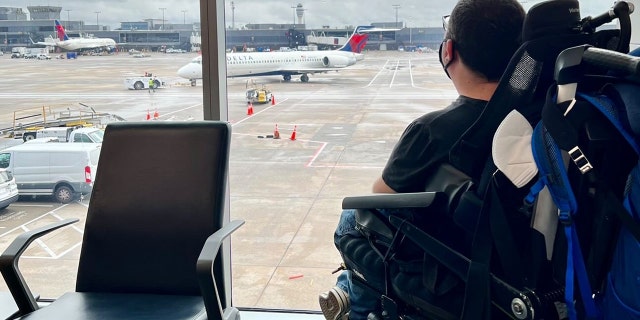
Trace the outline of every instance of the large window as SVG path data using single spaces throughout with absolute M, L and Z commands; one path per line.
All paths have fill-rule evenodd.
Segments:
M 438 63 L 437 46 L 442 39 L 441 16 L 450 12 L 454 2 L 410 0 L 393 7 L 388 1 L 328 1 L 308 2 L 297 5 L 284 1 L 122 1 L 116 6 L 111 3 L 62 0 L 45 10 L 42 6 L 32 14 L 24 3 L 11 0 L 6 15 L 0 15 L 0 63 L 3 71 L 0 80 L 0 149 L 23 143 L 40 125 L 91 125 L 100 127 L 111 121 L 177 121 L 224 119 L 234 125 L 229 180 L 230 191 L 229 216 L 248 221 L 232 238 L 233 304 L 242 307 L 318 310 L 317 294 L 334 286 L 336 275 L 332 273 L 342 261 L 333 244 L 333 232 L 339 217 L 343 196 L 369 193 L 372 182 L 379 175 L 393 146 L 408 123 L 425 113 L 445 107 L 457 94 Z M 341 46 L 357 25 L 371 24 L 399 30 L 370 35 L 361 60 L 337 72 L 225 78 L 225 52 L 282 51 L 297 52 L 301 59 L 329 65 L 334 58 L 330 50 Z M 31 246 L 20 263 L 27 282 L 44 298 L 55 298 L 73 289 L 82 236 L 82 223 L 54 233 Z M 63 204 L 51 196 L 25 196 L 0 212 L 0 250 L 21 232 L 67 217 L 85 218 L 89 197 L 85 195 Z M 200 65 L 202 76 L 179 77 L 178 70 L 201 54 L 204 62 Z M 599 0 L 581 1 L 583 15 L 598 15 L 611 5 Z M 246 90 L 263 89 L 270 93 L 270 100 L 248 104 Z M 61 42 L 53 31 L 55 19 L 76 38 Z M 292 30 L 307 37 L 324 33 L 331 36 L 313 43 L 291 38 Z M 116 44 L 92 48 L 89 40 L 114 39 Z M 156 75 L 161 86 L 154 91 L 148 90 L 148 79 Z M 277 71 L 276 63 L 287 59 L 272 58 L 272 71 Z M 325 53 L 318 59 L 309 59 L 313 51 Z M 133 31 L 132 25 L 146 26 Z M 522 3 L 528 8 L 536 2 Z M 64 116 L 78 116 L 73 121 Z

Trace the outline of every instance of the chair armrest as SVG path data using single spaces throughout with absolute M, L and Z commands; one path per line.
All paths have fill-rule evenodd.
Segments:
M 207 314 L 209 320 L 223 319 L 223 312 L 219 294 L 219 290 L 214 273 L 214 263 L 224 240 L 246 222 L 243 220 L 233 220 L 208 237 L 198 258 L 197 263 L 197 275 Z M 221 270 L 216 271 L 221 272 Z
M 23 315 L 39 309 L 35 299 L 18 268 L 18 263 L 19 259 L 22 254 L 34 240 L 50 232 L 76 222 L 80 220 L 76 218 L 71 219 L 67 219 L 25 232 L 18 236 L 0 256 L 0 270 L 22 316 Z
M 418 192 L 414 193 L 377 194 L 359 196 L 344 197 L 342 204 L 342 209 L 383 209 L 406 208 L 426 208 L 439 201 L 436 201 L 446 196 L 444 192 Z

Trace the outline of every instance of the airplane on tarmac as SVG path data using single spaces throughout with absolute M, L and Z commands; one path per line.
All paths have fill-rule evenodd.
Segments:
M 386 31 L 391 29 L 382 29 L 371 26 L 358 26 L 345 45 L 336 50 L 326 51 L 301 51 L 279 52 L 252 52 L 226 53 L 227 67 L 227 78 L 278 75 L 282 75 L 285 81 L 290 81 L 292 75 L 301 75 L 300 79 L 303 83 L 309 81 L 309 74 L 333 71 L 353 65 L 364 57 L 361 53 L 366 44 L 369 32 Z M 202 79 L 202 57 L 198 56 L 177 71 L 177 75 L 190 80 L 192 86 L 196 86 L 196 79 Z
M 43 42 L 33 42 L 33 44 L 47 46 L 56 46 L 67 51 L 76 51 L 80 50 L 104 48 L 108 50 L 112 49 L 116 47 L 116 43 L 113 39 L 107 38 L 69 38 L 60 22 L 56 18 L 55 23 L 55 27 L 58 38 L 57 40 L 50 36 Z

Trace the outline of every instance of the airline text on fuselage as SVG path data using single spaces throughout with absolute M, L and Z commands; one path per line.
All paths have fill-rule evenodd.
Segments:
M 253 60 L 255 59 L 251 56 L 247 56 L 244 55 L 240 56 L 228 56 L 226 57 L 228 62 L 233 61 L 246 61 Z

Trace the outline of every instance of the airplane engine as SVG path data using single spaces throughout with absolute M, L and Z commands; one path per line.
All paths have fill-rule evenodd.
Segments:
M 335 68 L 346 67 L 352 64 L 353 64 L 348 57 L 346 57 L 338 55 L 334 55 L 330 56 L 326 56 L 322 58 L 322 62 L 324 67 Z

